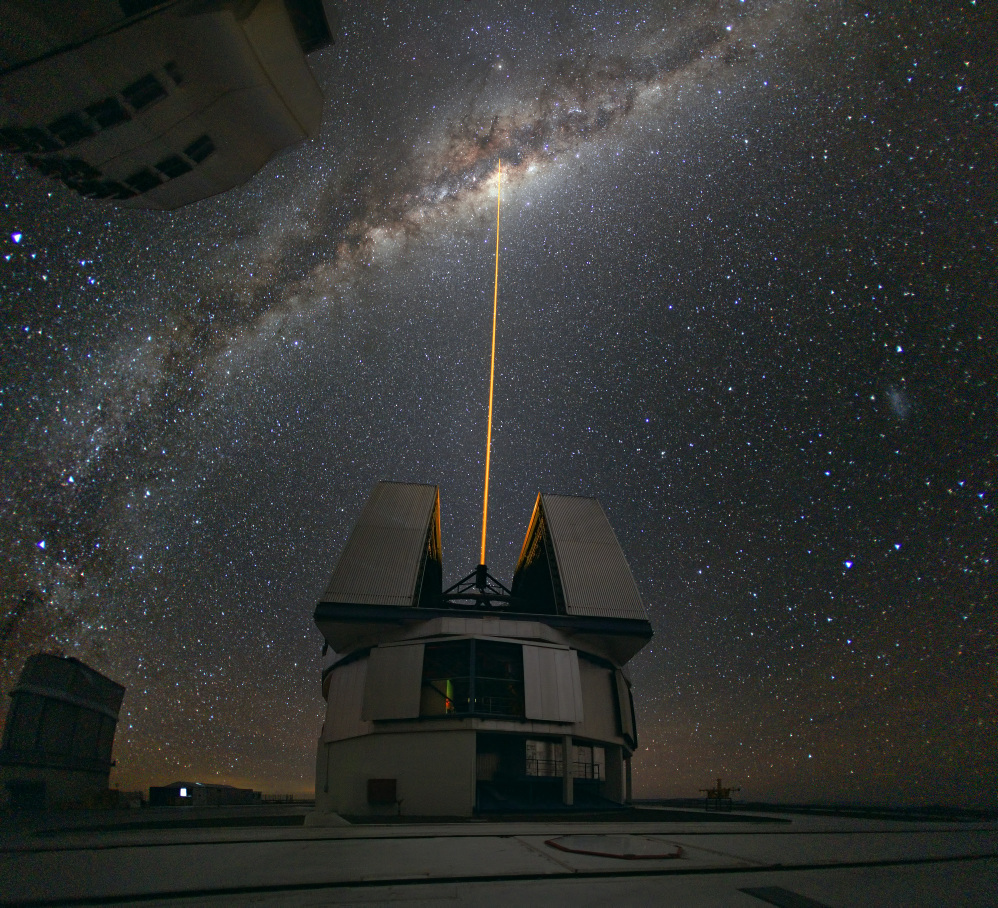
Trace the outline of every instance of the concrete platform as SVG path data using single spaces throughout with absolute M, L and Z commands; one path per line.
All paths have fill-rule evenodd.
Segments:
M 362 905 L 415 902 L 421 905 L 590 905 L 787 906 L 791 908 L 906 906 L 998 906 L 998 823 L 919 823 L 794 816 L 789 823 L 700 822 L 692 812 L 687 822 L 657 821 L 649 809 L 647 822 L 599 823 L 515 821 L 314 828 L 278 826 L 195 828 L 122 828 L 36 832 L 9 828 L 0 846 L 0 905 Z M 546 843 L 557 836 L 609 844 L 626 853 L 628 836 L 640 841 L 644 854 L 656 854 L 652 844 L 660 843 L 662 856 L 638 860 L 563 851 Z

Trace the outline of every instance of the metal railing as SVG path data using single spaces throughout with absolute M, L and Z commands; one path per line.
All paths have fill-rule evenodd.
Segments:
M 563 760 L 551 760 L 528 758 L 526 762 L 526 776 L 541 777 L 562 777 L 564 770 Z M 601 781 L 602 766 L 599 764 L 577 761 L 572 762 L 572 778 Z
M 524 713 L 523 683 L 510 679 L 490 678 L 479 676 L 474 679 L 467 677 L 452 677 L 445 679 L 426 679 L 424 685 L 440 696 L 445 709 L 440 715 L 480 715 L 514 717 L 523 717 Z M 501 694 L 470 693 L 473 679 L 477 687 L 502 687 L 507 690 Z M 449 682 L 451 686 L 449 697 L 445 685 Z

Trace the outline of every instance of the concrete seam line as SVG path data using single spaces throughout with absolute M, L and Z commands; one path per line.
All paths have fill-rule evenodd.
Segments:
M 69 851 L 99 851 L 120 849 L 255 844 L 275 844 L 305 842 L 364 841 L 458 838 L 493 838 L 511 839 L 519 836 L 552 834 L 530 831 L 513 833 L 475 830 L 465 834 L 445 833 L 401 835 L 313 835 L 297 837 L 266 839 L 225 839 L 206 841 L 196 839 L 164 842 L 125 842 L 91 845 L 20 845 L 0 846 L 0 854 L 39 854 Z M 779 835 L 815 836 L 822 835 L 930 835 L 942 833 L 994 833 L 993 829 L 944 829 L 923 830 L 736 830 L 737 834 L 746 836 Z M 696 831 L 667 829 L 669 830 L 627 830 L 623 834 L 666 835 L 678 837 L 733 835 L 736 831 Z M 553 833 L 557 835 L 578 834 L 576 829 Z
M 814 870 L 832 870 L 924 865 L 993 860 L 998 859 L 998 852 L 986 854 L 908 859 L 805 864 L 677 869 L 644 869 L 601 871 L 580 871 L 571 873 L 505 874 L 464 877 L 410 878 L 277 884 L 209 889 L 166 891 L 120 895 L 0 901 L 0 908 L 50 908 L 80 906 L 126 905 L 169 899 L 175 900 L 212 898 L 231 896 L 330 889 L 373 888 L 392 886 L 416 886 L 458 884 L 482 884 L 577 879 L 606 879 L 640 877 L 675 876 L 775 872 L 792 872 Z

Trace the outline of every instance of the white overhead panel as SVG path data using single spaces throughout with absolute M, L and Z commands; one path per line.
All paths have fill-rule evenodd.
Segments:
M 378 647 L 372 650 L 369 657 L 362 713 L 362 720 L 384 720 L 418 718 L 420 711 L 420 696 L 424 647 L 422 643 L 396 646 Z
M 377 485 L 359 517 L 333 573 L 323 601 L 331 603 L 414 607 L 418 605 L 421 590 L 428 570 L 436 576 L 439 571 L 441 553 L 438 487 L 431 485 L 383 482 Z
M 573 724 L 583 721 L 582 691 L 577 653 L 573 650 L 530 645 L 523 645 L 525 716 L 529 719 Z

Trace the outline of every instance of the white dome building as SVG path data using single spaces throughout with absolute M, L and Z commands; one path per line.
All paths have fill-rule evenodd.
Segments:
M 382 482 L 375 488 L 349 539 L 313 617 L 337 658 L 322 676 L 327 710 L 317 752 L 315 824 L 335 815 L 469 816 L 477 812 L 608 807 L 630 799 L 630 757 L 637 744 L 633 705 L 625 664 L 653 635 L 627 562 L 599 503 L 590 498 L 539 494 L 510 590 L 495 581 L 482 566 L 450 590 L 442 591 L 439 491 L 436 486 Z

